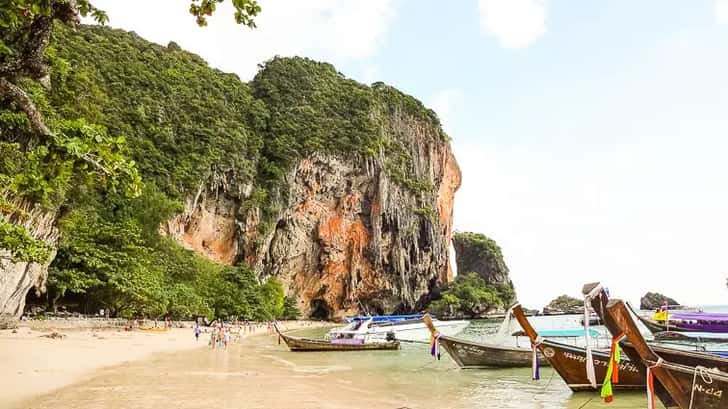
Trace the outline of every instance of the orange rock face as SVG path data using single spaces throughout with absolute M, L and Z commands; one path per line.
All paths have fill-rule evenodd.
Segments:
M 289 296 L 295 296 L 303 315 L 329 319 L 357 313 L 401 313 L 419 310 L 425 307 L 433 290 L 453 277 L 449 257 L 449 247 L 451 239 L 454 195 L 460 185 L 461 173 L 448 143 L 431 137 L 431 128 L 403 120 L 395 123 L 397 133 L 412 138 L 405 144 L 413 160 L 409 171 L 412 178 L 431 186 L 431 190 L 415 191 L 391 177 L 386 160 L 346 158 L 328 155 L 313 155 L 299 161 L 286 178 L 285 190 L 286 203 L 280 203 L 270 231 L 260 233 L 261 209 L 247 209 L 244 200 L 230 198 L 221 190 L 201 192 L 194 200 L 190 200 L 184 213 L 167 223 L 162 229 L 185 246 L 222 263 L 246 262 L 264 278 L 274 276 L 283 282 Z
M 230 213 L 230 208 L 235 206 L 230 202 L 226 203 L 218 200 L 210 200 L 206 197 L 202 197 L 200 202 L 191 203 L 187 204 L 188 211 L 175 217 L 160 228 L 161 233 L 172 237 L 185 247 L 220 263 L 232 265 L 236 254 L 237 246 L 235 230 L 235 219 Z
M 461 185 L 462 178 L 460 169 L 449 148 L 444 154 L 443 163 L 445 163 L 442 181 L 438 190 L 438 205 L 440 217 L 440 221 L 444 238 L 447 243 L 451 243 L 452 239 L 452 234 L 454 203 L 454 195 Z M 439 278 L 443 282 L 450 282 L 453 278 L 453 274 L 451 262 L 448 262 L 446 275 Z

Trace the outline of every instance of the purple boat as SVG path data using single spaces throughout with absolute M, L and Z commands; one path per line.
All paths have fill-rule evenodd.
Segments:
M 653 334 L 664 331 L 683 332 L 728 333 L 728 313 L 685 312 L 683 313 L 669 313 L 667 321 L 658 321 L 638 314 L 633 310 L 634 314 Z

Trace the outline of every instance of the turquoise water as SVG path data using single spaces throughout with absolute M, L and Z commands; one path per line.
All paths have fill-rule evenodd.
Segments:
M 227 351 L 202 349 L 180 353 L 161 355 L 152 360 L 132 363 L 101 371 L 89 380 L 33 400 L 21 407 L 37 409 L 76 408 L 94 409 L 101 408 L 322 408 L 451 408 L 455 409 L 474 408 L 645 408 L 647 399 L 643 393 L 618 393 L 615 402 L 609 405 L 603 403 L 596 392 L 573 394 L 553 371 L 542 367 L 541 381 L 532 381 L 529 368 L 485 370 L 460 370 L 445 353 L 439 362 L 430 357 L 427 344 L 403 344 L 401 351 L 294 353 L 278 343 L 275 335 L 247 338 Z M 476 338 L 495 332 L 499 322 L 474 321 L 462 337 Z M 555 320 L 558 327 L 570 326 L 569 321 L 578 317 L 539 317 L 533 321 L 537 327 L 552 325 L 548 320 Z M 301 331 L 301 335 L 322 335 L 325 329 Z

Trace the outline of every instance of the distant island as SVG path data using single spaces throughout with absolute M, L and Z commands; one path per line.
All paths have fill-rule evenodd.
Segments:
M 578 314 L 583 312 L 583 300 L 566 295 L 561 295 L 553 300 L 546 306 L 543 309 L 543 314 L 546 315 L 573 314 Z
M 671 307 L 680 306 L 680 303 L 674 299 L 666 296 L 662 294 L 654 292 L 647 292 L 640 300 L 640 309 L 645 310 L 652 310 L 656 309 L 660 307 L 666 303 Z

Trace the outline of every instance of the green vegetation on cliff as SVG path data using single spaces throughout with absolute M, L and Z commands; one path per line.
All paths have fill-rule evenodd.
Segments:
M 576 313 L 578 309 L 583 308 L 584 301 L 577 298 L 566 295 L 561 295 L 553 300 L 546 306 L 544 308 L 544 313 L 555 312 L 559 312 Z
M 482 234 L 466 232 L 454 233 L 453 242 L 456 252 L 456 262 L 458 274 L 453 282 L 444 286 L 440 298 L 432 302 L 429 307 L 435 313 L 448 316 L 459 315 L 471 317 L 476 317 L 500 307 L 506 307 L 515 300 L 515 291 L 508 275 L 508 269 L 503 258 L 500 247 L 491 239 Z
M 482 277 L 476 273 L 473 272 L 465 274 L 459 274 L 452 283 L 444 286 L 441 299 L 432 302 L 429 306 L 429 310 L 436 314 L 446 316 L 464 316 L 473 318 L 490 311 L 491 309 L 504 306 L 503 301 L 495 289 L 488 285 Z
M 402 142 L 385 135 L 397 126 L 391 122 L 392 114 L 406 115 L 431 124 L 440 132 L 431 138 L 438 141 L 445 138 L 436 115 L 415 99 L 381 83 L 368 87 L 343 77 L 332 65 L 301 58 L 276 58 L 266 63 L 252 82 L 244 83 L 235 76 L 212 69 L 197 56 L 183 51 L 173 43 L 166 47 L 152 44 L 131 33 L 94 26 L 73 31 L 57 25 L 49 55 L 52 82 L 49 89 L 29 80 L 26 86 L 37 106 L 63 139 L 58 141 L 65 155 L 74 154 L 88 160 L 87 140 L 97 143 L 91 157 L 119 166 L 126 178 L 108 178 L 101 171 L 73 172 L 74 167 L 90 166 L 78 157 L 58 166 L 48 166 L 60 153 L 25 142 L 32 131 L 26 118 L 11 105 L 0 108 L 0 151 L 9 153 L 0 160 L 0 179 L 13 187 L 0 196 L 41 203 L 50 211 L 58 212 L 61 237 L 57 255 L 50 268 L 49 300 L 78 299 L 87 311 L 105 308 L 122 317 L 135 315 L 187 317 L 196 315 L 268 318 L 297 315 L 294 304 L 284 298 L 281 284 L 275 281 L 260 283 L 247 265 L 225 266 L 205 260 L 159 234 L 159 225 L 182 210 L 184 199 L 191 197 L 205 184 L 225 183 L 253 187 L 253 194 L 245 205 L 262 209 L 262 229 L 273 228 L 264 220 L 283 202 L 282 179 L 299 159 L 313 153 L 385 158 L 387 170 L 395 181 L 420 194 L 434 194 L 432 186 L 412 175 L 412 160 Z M 42 260 L 52 250 L 29 238 L 21 227 L 0 223 L 1 248 L 24 248 L 15 257 Z M 11 202 L 0 199 L 0 210 Z
M 508 274 L 509 270 L 505 262 L 501 249 L 495 241 L 480 233 L 464 232 L 456 232 L 453 237 L 453 243 L 456 254 L 457 272 L 475 272 L 484 280 L 486 284 L 495 290 L 504 304 L 509 304 L 515 301 L 516 296 L 513 284 Z

